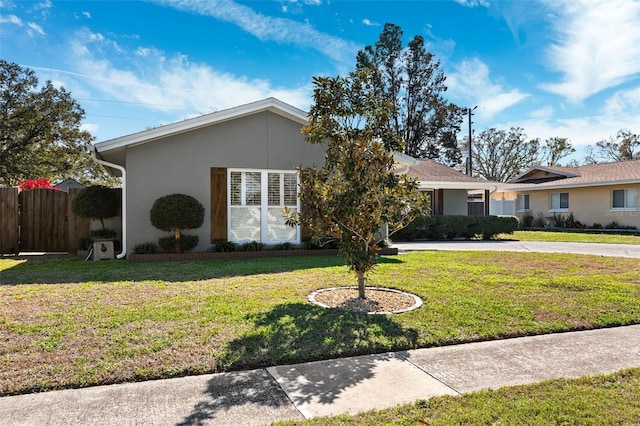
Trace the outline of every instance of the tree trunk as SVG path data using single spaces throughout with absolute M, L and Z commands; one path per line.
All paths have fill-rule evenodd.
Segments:
M 365 299 L 365 277 L 363 272 L 359 271 L 357 271 L 358 285 L 358 290 L 359 296 L 358 294 L 359 299 Z
M 175 245 L 175 249 L 176 253 L 182 253 L 181 240 L 181 230 L 178 228 L 176 228 L 175 230 L 174 228 Z

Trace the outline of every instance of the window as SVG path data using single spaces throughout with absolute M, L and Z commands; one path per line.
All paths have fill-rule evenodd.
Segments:
M 286 226 L 283 211 L 285 206 L 294 212 L 298 210 L 298 184 L 296 172 L 286 171 L 249 171 L 231 170 L 229 174 L 229 239 L 233 241 L 260 241 L 267 244 L 285 242 L 299 243 L 299 228 Z
M 623 189 L 619 190 L 612 190 L 612 209 L 637 209 L 637 189 Z
M 525 211 L 530 210 L 530 203 L 529 194 L 525 194 L 521 195 L 518 195 L 518 210 L 521 211 Z
M 551 193 L 551 210 L 564 210 L 569 208 L 569 193 Z
M 423 191 L 423 193 L 427 195 L 429 197 L 428 200 L 428 204 L 426 207 L 427 213 L 429 216 L 433 215 L 434 195 L 434 191 Z

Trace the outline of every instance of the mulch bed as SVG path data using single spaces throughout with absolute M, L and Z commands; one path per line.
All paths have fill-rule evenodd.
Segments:
M 366 287 L 365 292 L 365 299 L 358 298 L 358 291 L 357 287 L 337 287 L 335 288 L 322 289 L 312 293 L 309 297 L 310 301 L 324 307 L 341 309 L 353 312 L 375 314 L 400 313 L 416 309 L 422 305 L 422 300 L 418 297 L 414 295 L 396 290 L 384 288 Z

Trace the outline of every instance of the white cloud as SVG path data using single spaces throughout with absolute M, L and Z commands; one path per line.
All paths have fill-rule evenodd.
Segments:
M 136 51 L 135 53 L 137 56 L 146 57 L 151 53 L 151 49 L 147 48 L 139 47 Z
M 360 47 L 354 43 L 320 32 L 307 23 L 301 23 L 295 20 L 268 16 L 258 13 L 249 7 L 230 0 L 155 0 L 159 4 L 170 6 L 178 10 L 190 12 L 233 23 L 262 41 L 272 41 L 280 43 L 297 45 L 315 49 L 338 63 L 351 65 Z M 310 4 L 317 4 L 313 0 Z
M 532 138 L 537 137 L 544 139 L 551 137 L 567 137 L 574 146 L 580 149 L 614 135 L 621 129 L 629 128 L 630 123 L 636 123 L 636 127 L 629 129 L 637 133 L 640 125 L 640 86 L 629 90 L 620 91 L 612 95 L 599 110 L 594 110 L 592 114 L 575 117 L 570 117 L 570 111 L 564 114 L 555 112 L 553 107 L 547 106 L 531 112 L 526 119 L 505 124 L 496 124 L 495 127 L 502 128 L 516 126 L 524 128 L 528 136 Z
M 28 31 L 32 36 L 33 32 L 37 33 L 41 35 L 45 35 L 45 33 L 41 26 L 35 23 L 29 21 L 28 26 L 32 31 Z
M 487 0 L 455 0 L 455 2 L 463 6 L 470 7 L 476 7 L 480 6 L 487 7 L 489 6 L 489 1 Z
M 83 10 L 82 15 L 88 19 L 91 19 L 91 15 L 90 12 L 86 11 L 84 11 Z
M 362 22 L 365 26 L 380 26 L 380 23 L 370 21 L 370 20 L 365 18 Z
M 107 38 L 83 30 L 76 36 L 72 46 L 73 57 L 71 60 L 76 68 L 75 72 L 69 74 L 76 76 L 82 75 L 82 84 L 89 87 L 96 97 L 140 105 L 150 110 L 169 114 L 177 119 L 235 106 L 273 96 L 302 109 L 309 109 L 312 88 L 308 85 L 292 89 L 273 87 L 268 80 L 252 79 L 218 71 L 206 64 L 191 63 L 185 55 L 176 55 L 167 59 L 163 52 L 153 48 L 139 48 L 130 54 L 124 51 L 124 57 L 129 58 L 125 69 L 115 64 L 115 59 L 122 56 L 113 53 L 116 48 L 114 43 Z
M 474 105 L 478 105 L 477 114 L 484 120 L 489 120 L 500 112 L 518 103 L 529 96 L 529 94 L 523 93 L 516 89 L 506 90 L 499 84 L 490 79 L 488 66 L 476 57 L 472 59 L 464 61 L 457 65 L 454 72 L 448 75 L 446 82 L 450 93 L 457 98 L 466 100 L 465 104 L 469 106 Z
M 0 23 L 5 24 L 11 24 L 20 26 L 24 25 L 21 19 L 15 15 L 9 15 L 7 16 L 0 16 Z
M 636 126 L 640 127 L 640 86 L 627 90 L 619 91 L 615 93 L 606 101 L 604 110 L 607 114 L 612 116 L 631 112 L 633 114 L 635 111 L 636 121 L 635 119 Z
M 93 135 L 95 135 L 98 131 L 100 126 L 97 124 L 93 123 L 84 123 L 80 125 L 80 130 L 89 132 Z
M 573 102 L 579 102 L 603 90 L 613 87 L 640 75 L 640 2 L 633 0 L 575 0 L 548 3 L 556 15 L 554 25 L 556 31 L 555 40 L 547 52 L 548 67 L 563 74 L 562 82 L 542 84 L 541 88 L 565 97 Z

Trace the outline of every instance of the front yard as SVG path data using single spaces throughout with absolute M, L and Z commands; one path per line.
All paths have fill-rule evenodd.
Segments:
M 531 241 L 556 242 L 575 242 L 594 243 L 617 244 L 627 244 L 640 245 L 640 235 L 620 235 L 609 233 L 566 232 L 556 231 L 521 231 L 516 231 L 512 234 L 501 234 L 499 239 L 508 240 Z
M 137 264 L 121 261 L 85 262 L 75 257 L 0 260 L 0 395 L 243 369 L 360 354 L 561 331 L 640 323 L 640 275 L 636 260 L 556 254 L 420 252 L 383 258 L 369 284 L 400 289 L 420 295 L 426 304 L 416 311 L 392 316 L 371 316 L 321 308 L 306 302 L 306 296 L 317 288 L 353 284 L 354 279 L 338 257 L 175 262 Z

